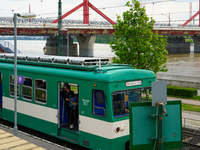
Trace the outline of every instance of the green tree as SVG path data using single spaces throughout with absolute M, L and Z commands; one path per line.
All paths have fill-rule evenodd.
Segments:
M 156 32 L 154 33 L 152 32 L 155 21 L 147 16 L 145 8 L 140 6 L 140 2 L 136 0 L 132 0 L 132 5 L 129 0 L 126 4 L 131 9 L 123 13 L 123 19 L 117 14 L 117 24 L 113 25 L 114 31 L 115 40 L 109 43 L 113 51 L 117 57 L 113 57 L 113 62 L 116 63 L 129 64 L 137 69 L 146 69 L 151 70 L 155 73 L 161 71 L 165 72 L 168 70 L 166 66 L 168 52 L 166 51 L 165 47 L 167 44 L 167 38 L 160 35 Z

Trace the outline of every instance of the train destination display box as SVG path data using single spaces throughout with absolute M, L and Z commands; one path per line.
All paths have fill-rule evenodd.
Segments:
M 154 97 L 153 93 L 152 95 L 152 102 L 146 102 L 130 103 L 129 106 L 130 118 L 129 122 L 130 126 L 130 149 L 133 150 L 147 150 L 151 149 L 154 150 L 158 150 L 177 149 L 182 148 L 182 114 L 181 101 L 169 101 L 164 103 L 158 96 L 157 98 L 158 102 L 153 101 Z M 160 91 L 163 86 L 164 91 L 166 89 L 163 82 L 161 83 L 161 87 L 159 88 L 160 81 L 158 81 L 156 86 L 152 86 L 152 93 L 155 92 L 155 87 L 160 89 L 157 91 Z M 163 97 L 164 101 L 167 98 Z M 165 96 L 165 93 L 161 93 L 164 94 Z

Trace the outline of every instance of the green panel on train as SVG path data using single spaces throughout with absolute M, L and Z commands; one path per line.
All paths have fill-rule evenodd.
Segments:
M 18 58 L 18 75 L 24 75 L 24 83 L 18 85 L 18 124 L 22 125 L 73 143 L 92 149 L 105 150 L 128 149 L 130 140 L 129 131 L 129 103 L 136 103 L 151 100 L 151 82 L 156 80 L 155 74 L 151 71 L 147 70 L 135 69 L 129 65 L 109 64 L 107 59 L 85 58 L 50 56 L 43 56 L 39 57 L 31 56 L 26 56 L 20 55 Z M 0 55 L 0 109 L 0 116 L 4 119 L 13 122 L 14 112 L 13 114 L 14 102 L 13 88 L 14 82 L 13 78 L 14 72 L 14 64 L 13 55 Z M 74 109 L 70 108 L 69 111 L 66 106 L 66 102 L 62 97 L 62 89 L 68 85 L 70 86 L 75 95 L 76 101 Z M 68 117 L 66 112 L 70 112 Z M 74 128 L 70 126 L 73 123 Z

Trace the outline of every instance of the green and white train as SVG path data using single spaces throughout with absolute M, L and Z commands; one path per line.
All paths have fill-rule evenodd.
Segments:
M 23 83 L 17 85 L 17 100 L 18 124 L 56 137 L 94 150 L 119 150 L 128 149 L 129 141 L 129 113 L 128 109 L 129 103 L 144 100 L 148 100 L 152 82 L 156 80 L 156 76 L 152 71 L 136 69 L 127 65 L 109 64 L 107 59 L 83 58 L 73 57 L 45 56 L 41 57 L 29 56 L 18 56 L 17 75 L 24 75 Z M 8 54 L 4 55 L 0 54 L 0 118 L 12 122 L 14 121 L 14 54 Z M 61 88 L 65 85 L 70 85 L 78 100 L 76 107 L 75 113 L 73 111 L 70 115 L 75 114 L 76 123 L 74 128 L 70 130 L 69 126 L 70 118 L 67 118 L 61 95 Z

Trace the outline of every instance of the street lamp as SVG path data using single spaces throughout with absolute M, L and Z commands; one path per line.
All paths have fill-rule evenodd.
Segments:
M 18 135 L 17 130 L 17 17 L 27 18 L 31 18 L 36 17 L 36 15 L 32 13 L 26 13 L 20 14 L 18 13 L 14 13 L 14 135 L 16 136 Z
M 169 12 L 169 16 L 165 14 L 161 14 L 167 16 L 169 20 L 169 27 L 170 25 L 170 14 Z

